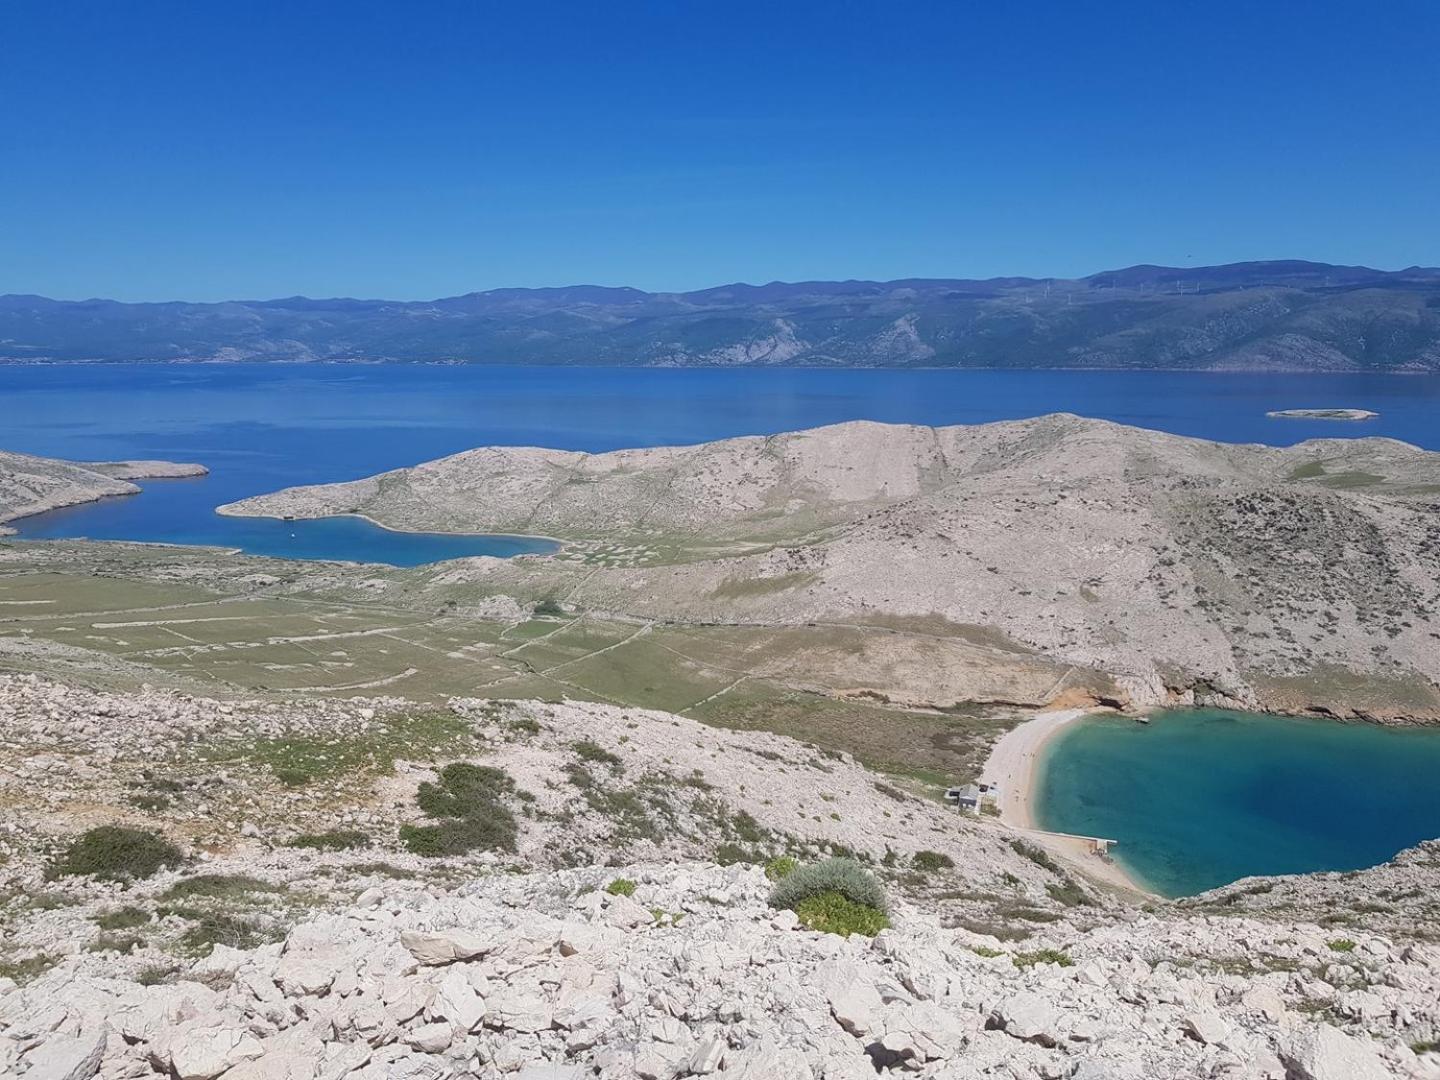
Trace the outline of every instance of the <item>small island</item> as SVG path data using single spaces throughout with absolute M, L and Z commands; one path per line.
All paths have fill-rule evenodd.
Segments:
M 1370 420 L 1378 417 L 1379 413 L 1370 410 L 1351 408 L 1299 408 L 1271 411 L 1267 412 L 1267 417 L 1289 419 L 1308 419 L 1354 421 Z

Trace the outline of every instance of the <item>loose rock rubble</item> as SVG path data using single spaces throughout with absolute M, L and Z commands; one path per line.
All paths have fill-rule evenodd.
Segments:
M 245 952 L 221 947 L 170 982 L 148 987 L 110 976 L 101 957 L 74 957 L 23 988 L 0 983 L 0 1067 L 29 1080 L 119 1080 L 160 1074 L 183 1080 L 390 1080 L 394 1078 L 716 1077 L 851 1080 L 882 1075 L 943 1078 L 1018 1077 L 1136 1080 L 1233 1077 L 1260 1080 L 1357 1080 L 1440 1077 L 1440 1059 L 1409 1047 L 1434 1035 L 1440 994 L 1440 950 L 1366 938 L 1341 967 L 1364 976 L 1365 988 L 1341 990 L 1323 934 L 1265 923 L 1147 916 L 1084 934 L 1055 930 L 1069 966 L 1039 962 L 966 930 L 944 930 L 922 908 L 897 903 L 894 927 L 871 939 L 813 933 L 765 904 L 769 885 L 758 868 L 654 863 L 624 870 L 638 885 L 633 899 L 602 890 L 615 871 L 597 868 L 480 878 L 443 897 L 400 885 L 368 890 L 353 907 L 300 924 L 282 942 Z M 1239 956 L 1254 961 L 1251 973 L 1224 973 L 1204 965 Z

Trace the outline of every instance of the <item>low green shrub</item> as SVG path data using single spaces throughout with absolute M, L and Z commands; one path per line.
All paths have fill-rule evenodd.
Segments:
M 1043 963 L 1053 963 L 1061 967 L 1073 967 L 1074 960 L 1066 953 L 1052 948 L 1047 948 L 1028 952 L 1020 952 L 1012 955 L 1012 960 L 1017 967 L 1026 968 Z
M 1061 883 L 1050 883 L 1046 885 L 1046 891 L 1050 897 L 1063 905 L 1068 907 L 1085 906 L 1092 906 L 1094 902 L 1088 893 L 1076 882 L 1068 877 Z
M 954 860 L 949 856 L 938 852 L 927 850 L 923 850 L 915 853 L 912 859 L 912 864 L 916 870 L 926 874 L 954 868 Z
M 363 831 L 350 829 L 332 829 L 318 833 L 302 833 L 289 840 L 287 846 L 295 848 L 336 851 L 369 847 L 372 841 L 369 835 Z
M 183 879 L 175 884 L 162 895 L 162 899 L 171 900 L 204 898 L 217 899 L 232 899 L 241 898 L 257 893 L 271 893 L 285 891 L 285 886 L 246 875 L 212 874 L 202 874 Z
M 1059 876 L 1064 876 L 1063 870 L 1055 860 L 1042 848 L 1021 839 L 1016 839 L 1011 841 L 1010 845 L 1015 852 L 1039 866 Z
M 623 761 L 619 756 L 605 749 L 598 744 L 590 740 L 582 740 L 572 744 L 572 749 L 581 760 L 592 763 L 602 763 L 619 772 L 623 767 Z
M 837 893 L 851 901 L 883 913 L 887 908 L 884 890 L 876 878 L 852 858 L 830 858 L 820 862 L 799 867 L 778 881 L 770 894 L 771 907 L 798 910 L 798 905 L 807 899 L 831 892 Z
M 1346 953 L 1352 952 L 1358 945 L 1355 941 L 1348 939 L 1335 939 L 1327 942 L 1328 947 L 1333 951 L 1337 952 Z
M 828 891 L 807 897 L 796 905 L 795 911 L 801 923 L 810 929 L 848 937 L 852 932 L 871 937 L 890 924 L 884 912 L 870 905 L 855 902 L 837 891 Z
M 546 616 L 551 617 L 562 616 L 566 613 L 560 603 L 554 597 L 542 598 L 533 608 L 533 613 L 538 616 Z
M 8 960 L 0 959 L 0 978 L 8 978 L 19 984 L 23 984 L 42 974 L 58 962 L 58 958 L 41 953 L 16 960 Z
M 633 895 L 637 887 L 636 883 L 632 880 L 624 878 L 616 878 L 606 886 L 605 891 L 612 895 L 624 896 L 629 897 Z
M 128 905 L 96 916 L 93 920 L 98 928 L 107 931 L 130 929 L 147 924 L 150 920 L 150 915 L 145 909 Z
M 719 865 L 728 866 L 743 863 L 757 863 L 759 859 L 755 852 L 740 845 L 732 843 L 724 843 L 717 847 L 715 853 L 715 860 Z
M 183 860 L 182 851 L 162 837 L 147 831 L 117 826 L 100 826 L 83 833 L 49 864 L 44 874 L 50 881 L 63 876 L 91 876 L 104 880 L 123 882 L 148 878 L 162 869 L 179 865 Z
M 765 865 L 764 872 L 766 877 L 773 882 L 777 882 L 793 873 L 798 865 L 797 860 L 787 854 L 770 859 Z
M 400 839 L 412 853 L 433 857 L 462 854 L 476 849 L 514 851 L 518 830 L 515 815 L 499 800 L 515 791 L 513 782 L 502 770 L 457 761 L 440 770 L 438 783 L 421 783 L 416 802 L 429 817 L 442 819 L 435 825 L 401 826 Z

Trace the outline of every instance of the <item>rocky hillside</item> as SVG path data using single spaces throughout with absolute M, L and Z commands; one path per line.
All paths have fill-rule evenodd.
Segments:
M 627 288 L 504 289 L 421 302 L 341 299 L 128 304 L 104 300 L 70 302 L 23 295 L 0 296 L 0 357 L 18 360 L 378 360 L 560 364 L 917 366 L 1312 371 L 1440 371 L 1440 271 L 1418 267 L 1392 272 L 1292 260 L 1194 268 L 1138 266 L 1077 279 L 911 280 L 738 284 L 686 293 L 649 293 Z
M 1374 904 L 1330 894 L 1322 922 L 1285 904 L 1251 912 L 1219 893 L 1182 908 L 1107 892 L 995 820 L 962 818 L 838 757 L 781 737 L 716 731 L 676 716 L 593 705 L 458 701 L 424 714 L 403 702 L 219 701 L 166 693 L 104 694 L 28 678 L 0 679 L 0 800 L 7 810 L 0 925 L 0 1072 L 34 1080 L 461 1078 L 861 1077 L 1334 1080 L 1440 1077 L 1440 951 L 1415 897 L 1408 926 L 1375 923 Z M 838 849 L 885 889 L 883 920 L 845 935 L 778 899 L 780 887 Z M 176 844 L 150 872 L 117 882 L 79 872 L 115 869 L 75 837 L 118 824 Z M 452 784 L 463 762 L 489 791 L 482 841 L 445 855 L 414 841 L 476 791 Z M 1242 896 L 1319 897 L 1302 880 L 1239 884 Z M 1425 896 L 1434 896 L 1436 861 L 1416 852 L 1400 872 Z
M 1381 717 L 1440 719 L 1440 456 L 1385 439 L 1315 440 L 1286 449 L 1213 443 L 1064 415 L 1024 421 L 942 428 L 855 423 L 778 436 L 596 455 L 513 448 L 478 450 L 354 483 L 293 489 L 227 506 L 224 513 L 309 516 L 358 511 L 396 528 L 540 533 L 573 542 L 560 560 L 472 561 L 464 573 L 498 594 L 557 597 L 580 608 L 666 621 L 777 625 L 933 617 L 1001 646 L 1109 678 L 1116 697 L 1138 705 L 1198 699 Z
M 208 471 L 204 466 L 155 461 L 93 462 L 71 462 L 0 450 L 0 535 L 7 533 L 4 522 L 58 508 L 94 501 L 107 496 L 136 494 L 141 489 L 129 480 L 148 478 L 169 478 L 204 475 Z

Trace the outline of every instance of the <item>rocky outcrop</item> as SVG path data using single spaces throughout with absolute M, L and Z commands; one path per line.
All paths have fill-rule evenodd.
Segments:
M 871 939 L 812 933 L 766 905 L 769 884 L 758 868 L 662 864 L 624 868 L 637 885 L 634 899 L 609 895 L 601 888 L 618 870 L 597 868 L 474 879 L 442 897 L 400 883 L 366 893 L 357 905 L 298 925 L 282 943 L 213 956 L 148 987 L 107 973 L 103 957 L 76 956 L 22 988 L 0 980 L 0 1067 L 33 1080 L 169 1076 L 189 1080 L 385 1080 L 392 1077 L 601 1077 L 863 1078 L 886 1075 L 958 1080 L 983 1077 L 1373 1080 L 1440 1076 L 1436 1057 L 1413 1052 L 1414 1032 L 1434 1026 L 1440 996 L 1440 951 L 1400 948 L 1368 936 L 1348 963 L 1336 965 L 1322 935 L 1309 927 L 1136 915 L 1127 925 L 1082 933 L 1060 926 L 1046 937 L 1064 950 L 1026 953 L 966 930 L 945 930 L 916 905 L 897 904 L 894 927 Z M 1253 965 L 1244 975 L 1215 970 L 1239 956 Z

